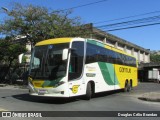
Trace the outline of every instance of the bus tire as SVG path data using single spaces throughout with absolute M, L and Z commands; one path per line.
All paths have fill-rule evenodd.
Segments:
M 130 82 L 130 90 L 133 90 L 133 83 L 131 79 Z
M 85 98 L 86 100 L 90 100 L 92 96 L 92 89 L 90 81 L 87 85 L 86 93 Z
M 127 92 L 130 92 L 132 88 L 131 85 L 131 81 L 129 84 L 128 82 L 128 87 Z
M 124 92 L 129 92 L 131 88 L 131 87 L 128 81 L 125 82 Z

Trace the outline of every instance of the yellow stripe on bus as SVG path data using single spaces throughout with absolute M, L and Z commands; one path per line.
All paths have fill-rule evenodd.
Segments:
M 137 85 L 138 83 L 137 78 L 137 74 L 136 76 L 137 72 L 137 68 L 135 67 L 128 66 L 120 65 L 115 64 L 115 73 L 117 76 L 119 83 L 120 88 L 124 88 L 126 86 L 124 86 L 127 79 L 129 82 L 132 81 L 132 87 L 138 86 Z
M 33 84 L 35 88 L 41 88 L 44 83 L 44 80 L 37 80 L 39 81 L 36 80 L 31 82 L 33 83 L 31 84 Z
M 126 55 L 129 56 L 136 58 L 135 57 L 129 54 L 128 54 L 122 50 L 118 49 L 114 47 L 108 46 L 110 45 L 105 45 L 105 49 L 106 48 L 110 50 L 114 50 L 113 51 Z
M 50 39 L 39 42 L 34 46 L 38 46 L 50 44 L 53 44 L 66 43 L 70 42 L 72 39 L 73 38 L 58 38 L 54 39 Z

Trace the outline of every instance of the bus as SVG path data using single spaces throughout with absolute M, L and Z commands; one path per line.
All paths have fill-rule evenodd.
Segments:
M 30 64 L 28 82 L 29 90 L 29 94 L 34 96 L 55 97 L 63 97 L 65 98 L 77 96 L 84 96 L 88 101 L 96 93 L 115 90 L 122 89 L 127 92 L 129 91 L 138 84 L 137 77 L 137 65 L 136 58 L 120 50 L 106 44 L 98 40 L 93 39 L 89 38 L 57 38 L 55 39 L 51 39 L 42 41 L 37 43 L 34 48 L 32 52 Z

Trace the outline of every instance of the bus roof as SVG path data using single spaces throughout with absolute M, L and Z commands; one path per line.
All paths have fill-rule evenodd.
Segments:
M 43 45 L 54 44 L 64 43 L 68 43 L 74 38 L 54 38 L 56 39 L 52 39 L 44 40 L 39 42 L 34 46 L 39 46 Z
M 106 48 L 114 51 L 120 53 L 130 56 L 135 58 L 135 56 L 129 54 L 120 49 L 113 47 L 105 43 L 104 43 L 101 41 L 95 39 L 89 38 L 78 38 L 80 37 L 76 38 L 77 37 L 73 38 L 66 37 L 64 38 L 57 38 L 45 40 L 39 42 L 34 46 L 39 46 L 43 45 L 54 44 L 64 43 L 68 43 L 75 39 L 85 39 L 89 41 L 94 41 L 91 43 L 105 48 Z

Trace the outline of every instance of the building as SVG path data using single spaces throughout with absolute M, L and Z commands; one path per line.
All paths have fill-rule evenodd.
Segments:
M 134 56 L 135 56 L 138 61 L 139 64 L 144 63 L 149 63 L 150 61 L 150 50 L 144 48 L 130 42 L 120 38 L 111 34 L 105 32 L 101 30 L 94 27 L 92 26 L 94 25 L 90 24 L 88 26 L 88 30 L 90 30 L 90 37 L 100 40 L 105 43 L 109 45 L 122 50 L 129 54 L 133 55 Z
M 24 63 L 28 65 L 30 61 L 31 53 L 31 44 L 28 40 L 27 42 L 27 37 L 26 36 L 22 36 L 21 35 L 17 36 L 14 40 L 14 43 L 20 43 L 22 45 L 26 46 L 27 52 L 25 53 L 20 54 L 19 57 L 19 63 L 26 62 Z M 23 57 L 25 57 L 25 61 L 23 61 Z
M 160 55 L 160 50 L 157 51 L 153 50 L 155 51 L 151 51 L 151 54 Z

